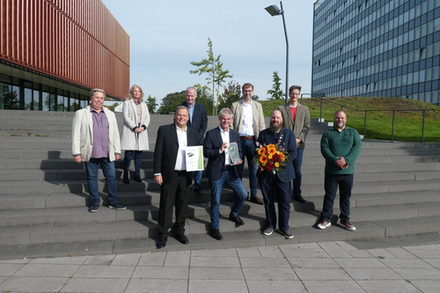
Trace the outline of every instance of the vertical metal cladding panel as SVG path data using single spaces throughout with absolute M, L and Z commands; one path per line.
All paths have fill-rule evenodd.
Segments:
M 6 56 L 6 34 L 7 30 L 6 25 L 7 20 L 6 5 L 6 1 L 4 0 L 0 0 L 0 56 Z
M 106 89 L 109 95 L 123 97 L 127 91 L 129 79 L 129 37 L 105 6 L 101 0 L 0 0 L 0 54 L 2 58 L 72 82 L 90 88 L 98 86 Z

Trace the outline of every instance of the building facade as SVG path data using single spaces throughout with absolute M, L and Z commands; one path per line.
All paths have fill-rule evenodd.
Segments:
M 434 0 L 319 0 L 314 3 L 312 84 L 312 91 L 315 96 L 341 97 L 355 96 L 405 97 L 440 105 L 440 0 Z
M 129 36 L 100 0 L 0 0 L 0 109 L 21 109 L 51 111 L 73 111 L 88 104 L 88 95 L 91 88 L 101 88 L 107 91 L 109 97 L 123 98 L 129 90 Z

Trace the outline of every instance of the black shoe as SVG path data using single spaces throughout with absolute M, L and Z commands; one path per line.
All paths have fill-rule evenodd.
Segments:
M 237 227 L 243 225 L 244 225 L 244 223 L 242 219 L 237 215 L 238 216 L 234 216 L 230 215 L 229 218 L 231 221 L 235 222 Z
M 219 229 L 210 229 L 209 233 L 208 234 L 212 237 L 217 240 L 222 240 L 223 238 L 222 234 L 220 233 Z
M 136 174 L 133 179 L 134 181 L 138 182 L 142 182 L 142 180 L 140 176 L 136 176 Z
M 263 205 L 263 200 L 259 198 L 256 196 L 251 196 L 249 200 L 251 202 L 261 205 Z
M 174 234 L 175 239 L 181 243 L 183 244 L 187 244 L 189 243 L 189 239 L 185 236 L 183 232 L 182 233 L 178 233 Z
M 290 239 L 294 238 L 294 235 L 292 234 L 288 231 L 279 230 L 278 232 L 283 236 L 286 238 L 284 239 Z
M 93 204 L 89 207 L 88 211 L 91 213 L 96 213 L 98 211 L 99 205 L 97 204 Z
M 201 191 L 201 186 L 198 184 L 194 184 L 192 187 L 193 191 L 197 194 L 199 195 L 203 193 Z
M 127 208 L 127 207 L 122 205 L 118 203 L 109 203 L 108 206 L 108 208 L 112 209 L 121 210 L 126 210 Z
M 158 249 L 160 249 L 166 246 L 167 238 L 167 236 L 163 234 L 160 234 L 158 239 L 156 243 L 157 250 Z
M 298 196 L 294 196 L 293 199 L 295 201 L 297 201 L 301 203 L 305 203 L 307 201 L 300 195 L 296 195 Z
M 124 180 L 122 180 L 124 184 L 129 184 L 130 182 L 129 178 L 128 173 L 124 172 L 123 179 Z

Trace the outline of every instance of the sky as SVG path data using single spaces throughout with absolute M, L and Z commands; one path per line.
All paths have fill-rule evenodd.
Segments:
M 157 98 L 158 103 L 169 93 L 179 92 L 195 84 L 207 84 L 204 76 L 190 74 L 190 70 L 195 69 L 190 61 L 199 61 L 207 57 L 208 38 L 211 38 L 215 55 L 221 55 L 224 69 L 228 69 L 233 76 L 233 80 L 241 85 L 245 82 L 251 82 L 255 87 L 255 94 L 263 100 L 268 97 L 267 92 L 273 86 L 272 74 L 276 70 L 282 80 L 282 89 L 285 89 L 286 55 L 286 45 L 281 15 L 272 17 L 264 8 L 274 4 L 280 7 L 280 1 L 252 0 L 155 0 L 102 0 L 130 37 L 130 84 L 138 84 L 142 86 L 146 96 L 150 95 Z M 283 4 L 289 45 L 289 85 L 298 84 L 303 87 L 302 93 L 310 93 L 311 85 L 312 41 L 313 0 L 285 0 Z

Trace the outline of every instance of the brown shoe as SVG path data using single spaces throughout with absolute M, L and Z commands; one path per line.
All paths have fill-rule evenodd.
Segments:
M 257 196 L 254 196 L 250 197 L 249 201 L 260 205 L 263 205 L 263 200 L 257 197 Z

